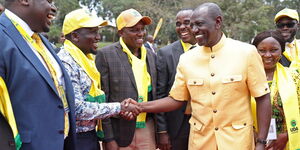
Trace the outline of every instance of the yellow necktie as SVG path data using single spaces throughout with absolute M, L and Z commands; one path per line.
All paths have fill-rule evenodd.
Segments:
M 65 125 L 64 132 L 65 137 L 68 135 L 69 131 L 69 124 L 68 109 L 68 105 L 65 94 L 63 87 L 60 84 L 59 86 L 57 75 L 55 70 L 48 55 L 47 54 L 42 42 L 42 41 L 38 34 L 34 33 L 32 36 L 32 39 L 34 39 L 36 43 L 39 47 L 40 48 L 36 48 L 37 53 L 38 52 L 45 62 L 48 69 L 51 75 L 53 81 L 61 99 L 64 106 L 65 111 L 64 116 Z

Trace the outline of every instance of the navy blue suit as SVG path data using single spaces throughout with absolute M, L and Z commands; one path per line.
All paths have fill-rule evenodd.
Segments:
M 9 92 L 14 113 L 22 142 L 21 150 L 57 150 L 68 149 L 73 150 L 75 135 L 75 113 L 74 94 L 72 86 L 68 76 L 61 62 L 55 53 L 49 42 L 43 37 L 41 37 L 44 44 L 49 50 L 60 66 L 64 77 L 65 87 L 65 91 L 70 110 L 69 114 L 70 122 L 70 131 L 67 139 L 65 141 L 63 132 L 64 128 L 64 111 L 62 102 L 58 94 L 51 76 L 41 62 L 21 35 L 4 13 L 0 17 L 0 75 L 4 80 L 7 86 Z

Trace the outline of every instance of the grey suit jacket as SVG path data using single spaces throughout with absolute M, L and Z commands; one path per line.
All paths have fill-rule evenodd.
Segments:
M 157 52 L 157 72 L 158 76 L 157 85 L 157 98 L 162 98 L 168 96 L 174 81 L 175 80 L 176 70 L 180 56 L 180 55 L 184 53 L 183 47 L 182 46 L 180 40 L 174 42 L 173 43 L 162 48 Z M 162 131 L 168 131 L 168 133 L 171 138 L 175 138 L 177 136 L 183 121 L 186 104 L 182 107 L 174 111 L 163 113 L 159 113 L 165 117 L 159 117 L 157 121 L 161 125 L 159 129 L 157 130 Z M 162 118 L 164 119 L 159 119 Z
M 132 70 L 131 65 L 128 60 L 128 56 L 123 51 L 121 46 L 119 42 L 113 44 L 103 48 L 98 51 L 96 58 L 96 65 L 101 75 L 101 82 L 102 88 L 106 95 L 108 102 L 120 102 L 127 98 L 131 98 L 137 101 L 138 95 L 137 88 Z M 131 142 L 133 138 L 135 130 L 135 120 L 132 121 L 128 121 L 118 117 L 114 117 L 109 119 L 103 120 L 103 128 L 105 137 L 103 141 L 116 140 L 117 144 L 123 147 L 128 146 Z M 157 78 L 155 60 L 155 55 L 149 50 L 147 50 L 147 68 L 149 73 L 151 77 L 152 87 L 152 91 L 149 95 L 150 98 L 149 101 L 155 99 L 156 99 L 156 82 Z

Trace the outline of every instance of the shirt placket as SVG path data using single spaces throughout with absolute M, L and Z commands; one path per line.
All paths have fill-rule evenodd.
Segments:
M 212 50 L 211 50 L 209 58 L 209 75 L 208 75 L 210 80 L 210 84 L 211 98 L 211 108 L 213 129 L 215 133 L 215 135 L 217 135 L 220 129 L 220 127 L 218 123 L 219 122 L 217 118 L 218 118 L 217 100 L 217 96 L 219 95 L 221 91 L 217 91 L 217 80 L 219 76 L 217 73 L 217 67 L 218 67 L 216 63 L 216 52 Z

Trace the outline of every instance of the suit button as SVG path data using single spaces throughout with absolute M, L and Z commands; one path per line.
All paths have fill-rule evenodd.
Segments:
M 212 78 L 215 74 L 213 73 L 211 73 Z
M 217 93 L 214 91 L 213 90 L 212 95 L 215 95 Z
M 63 105 L 58 105 L 59 110 L 60 109 L 63 109 Z
M 217 110 L 213 110 L 213 113 L 217 113 Z
M 216 57 L 215 56 L 213 53 L 211 56 L 212 59 Z
M 59 130 L 59 132 L 58 130 L 59 134 L 64 134 L 64 130 Z
M 215 129 L 217 132 L 218 128 L 218 127 L 216 127 Z

